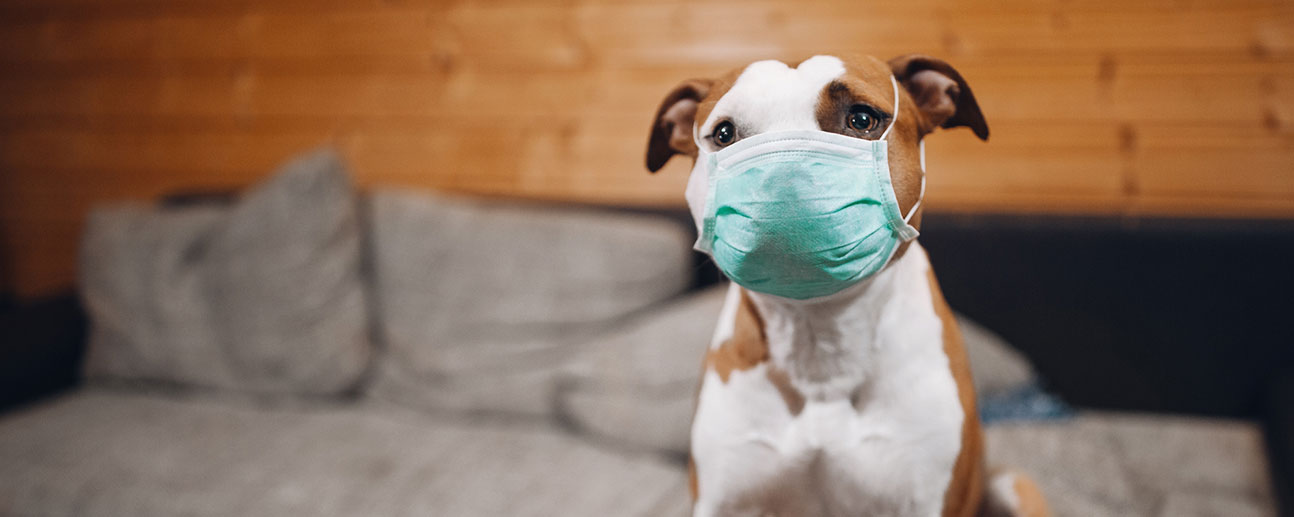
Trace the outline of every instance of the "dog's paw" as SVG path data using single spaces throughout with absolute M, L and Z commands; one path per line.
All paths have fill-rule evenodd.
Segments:
M 1002 470 L 993 473 L 990 478 L 981 515 L 985 517 L 1050 517 L 1051 513 L 1042 492 L 1031 478 L 1020 473 L 1008 470 Z

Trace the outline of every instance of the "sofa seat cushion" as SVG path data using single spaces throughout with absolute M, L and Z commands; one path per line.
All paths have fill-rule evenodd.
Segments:
M 550 427 L 519 422 L 450 422 L 399 409 L 330 405 L 260 408 L 208 398 L 186 399 L 90 389 L 0 418 L 0 515 L 194 516 L 371 515 L 647 516 L 673 512 L 688 493 L 681 468 L 653 456 L 619 454 L 585 444 Z
M 690 439 L 690 430 L 705 350 L 711 340 L 725 296 L 726 286 L 718 286 L 692 294 L 593 339 L 584 354 L 569 364 L 564 373 L 556 399 L 560 417 L 578 430 L 622 446 L 647 448 L 681 455 L 687 452 Z
M 1158 415 L 1085 412 L 1076 418 L 990 425 L 986 429 L 986 442 L 990 467 L 1007 467 L 1031 475 L 1047 496 L 1055 516 L 1111 515 L 1184 517 L 1225 515 L 1231 517 L 1263 517 L 1276 515 L 1261 431 L 1257 424 L 1241 421 Z

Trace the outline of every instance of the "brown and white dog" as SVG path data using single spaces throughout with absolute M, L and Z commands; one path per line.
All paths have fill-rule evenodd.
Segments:
M 902 245 L 882 271 L 833 295 L 801 301 L 771 296 L 732 285 L 707 354 L 691 436 L 691 476 L 695 516 L 903 516 L 1048 515 L 1046 503 L 1030 479 L 1007 471 L 990 475 L 985 470 L 984 449 L 968 362 L 959 332 L 922 247 L 914 242 Z M 817 56 L 791 67 L 779 61 L 761 61 L 714 79 L 686 80 L 667 95 L 656 115 L 647 150 L 647 167 L 654 173 L 674 155 L 705 156 L 722 146 L 712 134 L 721 123 L 739 139 L 770 131 L 812 129 L 876 140 L 890 122 L 895 125 L 888 137 L 891 180 L 903 214 L 909 212 L 921 195 L 920 140 L 936 128 L 968 127 L 987 140 L 988 128 L 968 85 L 956 70 L 938 58 L 910 55 L 889 60 Z M 705 165 L 695 165 L 685 195 L 700 230 L 708 186 Z M 861 106 L 879 115 L 876 127 L 858 128 L 846 119 Z M 891 75 L 901 84 L 896 100 Z M 920 225 L 919 211 L 911 224 Z

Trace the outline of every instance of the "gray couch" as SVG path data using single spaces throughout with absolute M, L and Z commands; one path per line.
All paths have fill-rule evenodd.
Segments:
M 98 208 L 89 220 L 82 248 L 81 295 L 93 323 L 81 388 L 52 400 L 0 417 L 0 514 L 25 516 L 280 515 L 611 516 L 682 516 L 690 510 L 683 460 L 699 361 L 722 303 L 722 286 L 688 292 L 692 269 L 687 232 L 667 220 L 621 213 L 490 203 L 380 188 L 357 195 L 335 155 L 324 151 L 296 160 L 232 205 L 167 209 L 137 203 Z M 1247 422 L 1080 411 L 1064 418 L 997 420 L 987 427 L 990 462 L 1028 470 L 1042 484 L 1057 515 L 1261 516 L 1274 514 L 1259 430 Z M 990 332 L 963 320 L 980 395 L 987 403 L 1038 383 L 1029 365 Z

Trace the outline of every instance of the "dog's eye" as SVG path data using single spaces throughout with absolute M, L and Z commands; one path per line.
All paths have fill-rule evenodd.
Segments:
M 715 142 L 722 147 L 732 143 L 736 138 L 736 133 L 734 125 L 729 121 L 724 121 L 715 127 L 712 135 Z
M 871 107 L 863 105 L 856 105 L 851 108 L 847 118 L 847 123 L 849 127 L 857 131 L 864 132 L 872 131 L 878 128 L 880 124 L 880 116 Z

